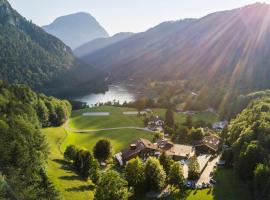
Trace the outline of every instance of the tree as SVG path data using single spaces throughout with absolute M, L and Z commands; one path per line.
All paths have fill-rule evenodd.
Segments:
M 157 159 L 153 157 L 149 157 L 146 162 L 145 166 L 145 170 L 146 188 L 147 186 L 150 191 L 158 191 L 162 190 L 165 186 L 166 182 L 166 174 L 158 159 Z
M 98 141 L 94 147 L 93 152 L 94 152 L 94 156 L 96 159 L 105 161 L 109 159 L 111 157 L 112 153 L 112 147 L 110 141 L 106 139 L 105 139 Z
M 129 186 L 134 188 L 135 192 L 135 193 L 142 190 L 144 185 L 143 185 L 145 180 L 144 173 L 144 166 L 141 159 L 137 157 L 131 160 L 126 164 L 125 171 L 125 177 L 128 182 L 128 184 Z
M 93 159 L 91 165 L 91 167 L 89 171 L 89 176 L 93 183 L 98 184 L 99 182 L 100 174 L 99 169 L 100 165 L 99 167 L 99 162 L 95 159 Z
M 189 115 L 187 115 L 185 124 L 190 130 L 193 126 L 193 122 L 192 117 L 189 113 Z
M 163 139 L 164 137 L 164 133 L 158 132 L 157 131 L 154 135 L 153 142 L 155 142 L 159 140 L 159 139 Z
M 167 110 L 165 114 L 165 125 L 169 127 L 173 128 L 175 124 L 175 119 L 173 110 L 170 108 L 168 109 Z
M 200 168 L 197 157 L 195 156 L 194 156 L 190 158 L 188 166 L 188 178 L 192 180 L 195 180 L 199 178 L 200 174 Z
M 78 152 L 78 149 L 73 145 L 69 145 L 66 149 L 64 153 L 64 158 L 69 161 L 74 161 Z
M 122 178 L 121 177 L 117 172 L 113 171 L 106 171 L 108 172 L 104 172 L 101 177 L 94 196 L 94 200 L 128 200 L 128 190 L 127 185 L 128 185 L 127 181 Z
M 268 165 L 263 164 L 258 164 L 256 167 L 255 171 L 254 169 L 254 185 L 255 191 L 257 195 L 257 196 L 262 197 L 269 197 L 270 193 L 270 192 L 267 187 L 268 187 L 268 183 L 270 180 L 270 169 Z
M 168 176 L 168 180 L 169 184 L 170 184 L 178 188 L 178 189 L 182 189 L 184 184 L 185 179 L 184 178 L 183 172 L 183 168 L 181 164 L 178 162 L 176 162 L 173 164 Z
M 196 128 L 198 129 L 192 128 L 190 131 L 190 135 L 192 140 L 194 141 L 198 141 L 203 139 L 203 132 L 201 128 Z
M 263 150 L 261 146 L 258 142 L 259 141 L 254 141 L 248 145 L 245 151 L 241 152 L 239 157 L 235 164 L 236 166 L 236 171 L 241 179 L 244 180 L 252 180 L 254 175 L 254 173 L 253 173 L 257 165 L 258 164 L 263 162 L 263 158 L 264 158 L 263 154 Z
M 228 167 L 231 167 L 233 163 L 233 158 L 234 158 L 233 154 L 233 150 L 231 149 L 227 149 L 223 151 L 222 154 L 221 159 L 225 161 L 226 164 L 224 164 Z
M 173 162 L 173 161 L 170 157 L 165 154 L 165 152 L 161 152 L 163 153 L 160 155 L 159 161 L 166 173 L 168 175 L 171 169 Z

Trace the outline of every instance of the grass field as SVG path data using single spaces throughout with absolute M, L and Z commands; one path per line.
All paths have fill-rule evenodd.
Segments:
M 59 191 L 62 198 L 66 200 L 82 199 L 83 200 L 93 199 L 93 187 L 91 182 L 86 182 L 80 179 L 80 177 L 75 174 L 63 160 L 63 156 L 60 150 L 61 144 L 66 138 L 66 133 L 64 128 L 54 128 L 42 129 L 47 138 L 49 145 L 50 149 L 50 153 L 47 168 L 47 172 L 49 177 Z
M 73 112 L 71 117 L 69 121 L 69 127 L 74 130 L 90 129 L 111 128 L 127 126 L 130 126 L 143 127 L 143 117 L 139 117 L 136 115 L 123 115 L 124 110 L 125 111 L 136 111 L 135 109 L 129 108 L 118 107 L 108 106 L 101 106 L 103 107 L 98 107 L 81 110 L 75 111 Z M 109 112 L 111 116 L 82 116 L 82 113 L 86 113 L 87 112 Z
M 94 188 L 91 182 L 86 182 L 79 177 L 72 171 L 67 163 L 63 159 L 63 152 L 67 146 L 72 144 L 85 149 L 92 151 L 93 147 L 98 140 L 105 138 L 110 139 L 115 153 L 126 147 L 133 141 L 141 137 L 151 140 L 153 138 L 153 134 L 149 132 L 131 129 L 100 131 L 85 133 L 75 133 L 71 131 L 67 131 L 62 127 L 57 128 L 52 128 L 44 129 L 43 131 L 47 138 L 50 148 L 50 154 L 47 168 L 48 174 L 50 178 L 60 192 L 63 199 L 70 200 L 76 199 L 85 200 L 93 200 Z M 143 117 L 121 114 L 125 111 L 132 111 L 132 109 L 103 106 L 105 107 L 91 108 L 73 112 L 68 124 L 69 128 L 76 130 L 90 129 L 92 130 L 106 128 L 123 127 L 130 126 L 143 127 Z M 220 187 L 218 187 L 212 191 L 207 190 L 197 191 L 195 195 L 193 191 L 187 191 L 183 197 L 176 194 L 168 199 L 169 200 L 175 199 L 198 200 L 242 200 L 242 197 L 232 196 L 240 193 L 244 193 L 238 185 L 226 185 L 225 182 L 231 179 L 226 177 L 231 174 L 229 173 L 220 178 L 225 180 L 223 185 L 223 181 L 221 182 Z M 203 112 L 193 116 L 195 121 L 203 119 L 210 122 L 214 122 L 218 119 L 211 113 Z M 86 112 L 110 112 L 111 116 L 97 116 L 91 117 L 83 116 L 81 115 Z M 154 114 L 164 117 L 165 115 L 165 109 L 153 109 Z M 183 123 L 187 117 L 182 114 L 176 114 L 176 119 L 179 123 Z M 133 200 L 149 200 L 144 198 L 133 198 Z M 228 196 L 226 191 L 231 191 L 231 195 Z M 225 194 L 222 193 L 226 193 L 224 198 L 218 198 Z M 218 189 L 223 187 L 227 190 Z M 248 200 L 248 196 L 244 199 Z
M 97 142 L 101 139 L 105 138 L 110 140 L 112 144 L 114 152 L 118 152 L 127 147 L 130 143 L 139 138 L 143 138 L 148 139 L 151 141 L 153 138 L 153 133 L 139 130 L 128 129 L 125 129 L 121 130 L 115 130 L 101 131 L 81 134 L 79 133 L 68 132 L 68 135 L 66 139 L 63 143 L 61 147 L 61 148 L 63 152 L 67 145 L 73 144 L 81 148 L 83 148 L 87 149 L 91 152 L 96 142 Z
M 67 132 L 62 127 L 54 128 L 42 129 L 47 138 L 49 145 L 50 149 L 50 153 L 47 168 L 48 175 L 51 180 L 59 191 L 63 199 L 70 200 L 89 200 L 93 199 L 93 192 L 94 188 L 91 182 L 86 182 L 74 173 L 70 167 L 63 159 L 63 153 L 66 147 L 67 146 L 73 144 L 81 148 L 87 149 L 90 151 L 92 151 L 94 145 L 99 139 L 106 138 L 110 140 L 113 146 L 114 151 L 117 152 L 124 148 L 126 148 L 131 142 L 140 137 L 152 140 L 153 136 L 153 133 L 137 130 L 131 130 L 133 129 L 124 130 L 104 131 L 81 134 L 71 132 Z
M 216 122 L 219 121 L 218 116 L 210 112 L 206 111 L 203 111 L 196 114 L 192 115 L 193 122 L 202 121 L 204 121 L 206 123 L 211 123 L 211 124 Z M 176 113 L 175 116 L 175 121 L 179 123 L 179 124 L 183 124 L 186 120 L 187 115 L 182 113 Z M 154 114 L 157 115 L 162 116 L 160 117 L 165 117 L 165 114 L 166 110 L 164 109 L 153 109 Z
M 123 112 L 128 111 L 136 111 L 136 109 L 130 108 L 119 107 L 107 106 L 101 106 L 103 107 L 98 107 L 81 110 L 75 111 L 73 112 L 68 124 L 71 129 L 74 130 L 92 129 L 111 128 L 127 126 L 131 126 L 142 127 L 144 126 L 143 121 L 143 117 L 139 117 L 136 115 L 123 115 Z M 205 121 L 207 123 L 213 123 L 218 121 L 218 117 L 214 114 L 210 112 L 201 112 L 192 116 L 194 122 L 201 120 Z M 82 116 L 82 114 L 88 112 L 109 112 L 111 116 Z M 186 121 L 186 115 L 181 113 L 175 113 L 175 119 L 180 125 Z M 164 118 L 166 110 L 164 109 L 153 109 L 153 114 Z

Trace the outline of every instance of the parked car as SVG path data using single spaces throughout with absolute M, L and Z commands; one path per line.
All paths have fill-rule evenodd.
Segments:
M 189 180 L 188 183 L 187 181 L 185 185 L 188 189 L 189 188 L 193 185 L 192 184 Z
M 215 184 L 218 182 L 216 180 L 212 178 L 211 180 L 210 178 L 210 183 Z

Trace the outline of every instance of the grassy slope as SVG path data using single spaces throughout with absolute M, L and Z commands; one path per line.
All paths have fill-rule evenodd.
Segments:
M 50 154 L 47 169 L 48 175 L 59 191 L 63 199 L 70 200 L 80 199 L 84 200 L 89 199 L 93 199 L 93 191 L 92 193 L 91 183 L 83 181 L 71 170 L 69 168 L 63 160 L 63 156 L 60 150 L 61 143 L 65 140 L 66 134 L 63 128 L 59 127 L 60 128 L 53 128 L 43 129 L 44 134 L 47 136 L 47 139 L 50 146 Z
M 87 149 L 91 151 L 96 143 L 98 141 L 105 138 L 110 140 L 112 144 L 114 151 L 117 152 L 127 147 L 130 143 L 139 138 L 143 138 L 148 139 L 151 141 L 153 138 L 153 134 L 149 132 L 137 130 L 129 129 L 125 129 L 123 130 L 116 130 L 102 131 L 87 133 L 80 134 L 71 132 L 68 133 L 68 136 L 64 142 L 61 149 L 64 150 L 68 145 L 73 144 L 81 148 L 83 148 Z
M 48 139 L 50 146 L 51 153 L 49 158 L 47 171 L 49 176 L 60 192 L 63 198 L 68 200 L 71 199 L 89 200 L 93 199 L 93 188 L 90 182 L 86 182 L 82 180 L 71 170 L 68 167 L 63 160 L 63 156 L 62 153 L 67 145 L 74 144 L 79 147 L 87 149 L 91 151 L 94 145 L 99 139 L 106 138 L 110 139 L 112 143 L 115 152 L 117 152 L 124 148 L 134 140 L 140 137 L 150 139 L 154 136 L 150 133 L 142 131 L 129 129 L 125 130 L 116 130 L 93 132 L 86 134 L 79 134 L 71 132 L 66 133 L 62 127 L 57 128 L 49 128 L 43 130 Z M 69 125 L 73 129 L 84 129 L 107 128 L 123 126 L 138 126 L 143 127 L 143 122 L 141 117 L 135 116 L 126 116 L 122 114 L 122 112 L 135 109 L 120 108 L 105 106 L 104 107 L 82 110 L 73 112 Z M 212 194 L 207 194 L 207 191 L 198 191 L 195 196 L 190 192 L 187 199 L 192 200 L 198 199 L 203 200 L 210 200 L 214 199 Z M 106 117 L 84 117 L 80 115 L 84 112 L 97 112 L 95 111 L 104 112 L 110 112 L 112 116 Z M 202 113 L 194 116 L 194 120 L 203 118 L 208 121 L 213 122 L 217 120 L 211 113 Z M 165 113 L 165 109 L 154 109 L 154 114 L 164 117 Z M 181 123 L 185 121 L 186 117 L 182 114 L 176 114 L 176 120 Z M 214 192 L 219 194 L 218 190 Z M 172 199 L 177 199 L 176 197 Z
M 135 115 L 123 115 L 122 113 L 125 111 L 129 111 L 136 110 L 131 108 L 118 107 L 106 106 L 102 106 L 104 107 L 91 108 L 77 111 L 73 112 L 71 119 L 69 121 L 69 128 L 76 130 L 88 129 L 111 128 L 125 126 L 130 126 L 143 127 L 143 117 L 139 117 Z M 203 120 L 207 123 L 213 123 L 218 121 L 218 117 L 210 112 L 203 112 L 193 115 L 194 122 L 199 120 Z M 91 116 L 87 117 L 81 115 L 86 112 L 110 112 L 111 116 L 103 116 L 95 117 Z M 181 113 L 176 113 L 175 117 L 176 121 L 181 124 L 186 121 L 186 115 Z M 164 118 L 166 110 L 164 109 L 153 109 L 154 115 L 158 115 Z
M 80 179 L 69 167 L 63 160 L 62 152 L 64 151 L 65 147 L 71 144 L 74 144 L 79 147 L 87 149 L 91 151 L 94 145 L 99 139 L 103 138 L 107 138 L 111 140 L 113 147 L 116 152 L 124 148 L 130 143 L 134 140 L 140 137 L 145 138 L 152 139 L 154 134 L 147 132 L 136 130 L 105 131 L 97 132 L 86 134 L 78 134 L 70 132 L 66 133 L 62 127 L 57 128 L 53 128 L 43 129 L 44 134 L 47 136 L 47 139 L 50 146 L 50 154 L 47 169 L 48 174 L 50 178 L 60 192 L 63 199 L 70 200 L 89 200 L 93 199 L 93 187 L 91 182 L 86 182 Z

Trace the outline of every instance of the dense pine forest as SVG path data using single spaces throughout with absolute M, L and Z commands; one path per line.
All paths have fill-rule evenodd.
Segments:
M 58 126 L 64 123 L 70 115 L 71 107 L 67 101 L 61 101 L 57 99 L 33 92 L 29 87 L 22 85 L 9 85 L 2 81 L 1 80 L 0 85 L 0 156 L 1 189 L 3 187 L 5 192 L 0 194 L 0 199 L 25 199 L 29 200 L 44 199 L 57 199 L 58 195 L 52 184 L 48 178 L 44 167 L 48 156 L 48 145 L 44 136 L 41 132 L 41 127 Z

